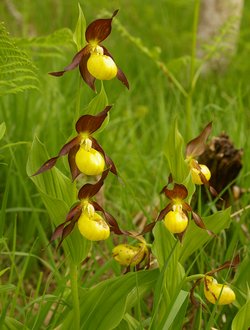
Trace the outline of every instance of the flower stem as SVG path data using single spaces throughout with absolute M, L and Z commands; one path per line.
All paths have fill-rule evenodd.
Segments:
M 80 313 L 79 304 L 78 285 L 78 266 L 71 262 L 70 267 L 70 272 L 71 292 L 72 297 L 73 313 L 73 329 L 75 330 L 79 330 L 80 328 Z
M 196 274 L 194 275 L 193 275 L 186 277 L 185 282 L 189 282 L 200 279 L 205 277 L 205 275 L 203 274 Z
M 198 24 L 200 8 L 200 0 L 195 0 L 194 17 L 193 21 L 192 44 L 191 54 L 190 71 L 189 86 L 189 90 L 188 95 L 186 99 L 186 113 L 187 127 L 186 138 L 189 139 L 191 138 L 192 119 L 192 106 L 193 94 L 195 87 L 195 83 L 197 81 L 193 78 L 195 78 L 195 66 L 196 54 L 197 34 Z

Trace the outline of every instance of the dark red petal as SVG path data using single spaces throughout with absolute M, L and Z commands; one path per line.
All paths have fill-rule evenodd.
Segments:
M 80 174 L 81 173 L 76 164 L 75 159 L 76 154 L 80 147 L 80 145 L 75 145 L 70 151 L 68 155 L 68 160 L 70 168 L 71 175 L 72 177 L 72 181 L 74 181 Z
M 110 227 L 111 231 L 118 235 L 126 234 L 126 232 L 125 232 L 120 229 L 118 224 L 114 217 L 109 213 L 104 210 L 97 202 L 92 201 L 91 203 L 94 207 L 96 211 L 98 211 L 102 212 L 104 216 Z
M 61 245 L 64 239 L 71 233 L 74 228 L 76 222 L 72 221 L 63 229 L 63 230 L 61 239 L 57 247 L 58 250 Z
M 188 196 L 188 192 L 186 187 L 185 186 L 181 184 L 176 184 L 175 182 L 174 187 L 172 190 L 169 189 L 165 186 L 162 191 L 163 192 L 164 192 L 167 197 L 171 200 L 175 199 L 179 199 L 183 200 Z
M 106 169 L 102 174 L 101 178 L 94 184 L 86 184 L 79 190 L 78 197 L 80 200 L 83 199 L 92 198 L 101 188 L 104 182 L 104 181 L 107 176 L 109 172 L 109 169 Z
M 182 202 L 182 206 L 184 211 L 191 212 L 192 210 L 191 206 L 185 202 Z
M 203 229 L 205 229 L 210 236 L 216 236 L 213 232 L 207 229 L 203 221 L 200 216 L 196 213 L 192 211 L 192 216 L 194 221 L 197 226 Z
M 238 254 L 233 258 L 235 259 L 227 261 L 217 268 L 212 270 L 211 271 L 206 273 L 206 275 L 212 275 L 217 272 L 227 268 L 236 268 L 240 262 L 240 258 Z
M 144 228 L 140 234 L 141 235 L 145 234 L 149 232 L 153 232 L 152 231 L 157 222 L 155 220 L 154 222 L 147 224 Z
M 200 155 L 205 151 L 206 141 L 211 132 L 212 126 L 212 122 L 206 125 L 206 126 L 198 136 L 192 140 L 188 142 L 186 149 L 186 157 L 195 157 Z
M 172 203 L 169 203 L 165 208 L 161 210 L 158 216 L 156 221 L 159 221 L 163 219 L 166 215 L 172 208 Z
M 119 79 L 129 90 L 129 83 L 125 75 L 122 70 L 118 67 L 117 66 L 118 71 L 117 74 L 118 81 Z M 110 52 L 106 48 L 101 45 L 101 46 L 104 50 L 104 55 L 110 56 L 113 60 L 113 57 Z
M 86 30 L 85 35 L 86 41 L 89 42 L 94 41 L 98 43 L 106 39 L 110 33 L 111 31 L 111 25 L 113 17 L 118 13 L 118 10 L 116 10 L 113 14 L 111 18 L 107 19 L 100 19 L 96 20 L 89 24 Z
M 77 202 L 70 210 L 67 215 L 66 217 L 66 221 L 65 222 L 71 221 L 74 218 L 76 214 L 80 212 L 81 213 L 82 206 L 80 202 Z
M 122 70 L 118 67 L 117 77 L 119 81 L 120 80 L 129 90 L 129 83 L 125 75 Z
M 92 76 L 89 72 L 87 68 L 87 62 L 89 58 L 89 55 L 83 57 L 79 65 L 79 67 L 80 73 L 83 79 L 90 88 L 94 91 L 96 91 L 94 83 L 95 83 L 95 77 Z
M 91 136 L 92 146 L 93 148 L 98 151 L 102 154 L 105 160 L 105 162 L 107 166 L 113 174 L 118 175 L 115 165 L 111 158 L 107 155 L 97 141 L 92 137 Z
M 93 133 L 100 128 L 102 124 L 106 118 L 110 109 L 113 107 L 109 105 L 110 106 L 106 106 L 105 109 L 96 115 L 84 115 L 79 118 L 75 126 L 77 132 L 80 133 L 85 132 L 91 134 Z
M 57 160 L 60 157 L 58 156 L 56 157 L 54 157 L 45 162 L 38 170 L 38 171 L 33 174 L 32 176 L 35 176 L 46 171 L 50 169 L 55 165 Z
M 65 222 L 63 222 L 63 223 L 56 227 L 51 237 L 50 242 L 52 242 L 57 239 L 57 238 L 62 236 L 62 234 L 65 224 Z
M 51 72 L 48 74 L 55 76 L 61 76 L 66 72 L 75 69 L 79 64 L 80 63 L 82 58 L 88 54 L 90 50 L 90 46 L 88 45 L 87 45 L 76 54 L 72 60 L 72 61 L 69 65 L 65 67 L 63 71 L 55 72 Z
M 59 156 L 63 156 L 69 153 L 72 148 L 78 144 L 80 144 L 80 140 L 82 139 L 78 136 L 74 138 L 64 145 L 61 149 L 58 155 Z

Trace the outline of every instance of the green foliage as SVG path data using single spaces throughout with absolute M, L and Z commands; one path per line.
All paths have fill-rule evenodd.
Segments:
M 39 176 L 32 176 L 45 160 L 49 158 L 45 148 L 37 138 L 34 139 L 27 164 L 27 172 L 37 187 L 44 204 L 54 225 L 57 226 L 65 220 L 66 216 L 76 199 L 76 189 L 74 184 L 56 168 Z M 90 248 L 90 242 L 83 238 L 76 228 L 73 233 L 68 237 L 63 245 L 67 255 L 69 255 L 73 262 L 77 265 L 86 257 Z
M 75 31 L 73 35 L 73 39 L 77 47 L 78 51 L 83 48 L 86 42 L 85 39 L 86 21 L 82 10 L 80 5 L 78 2 L 78 7 L 79 13 L 78 20 L 76 26 Z
M 242 306 L 236 315 L 233 321 L 232 326 L 232 330 L 245 329 L 249 329 L 250 325 L 250 298 L 246 303 L 246 304 Z
M 0 23 L 0 96 L 2 95 L 15 93 L 22 92 L 27 89 L 38 89 L 39 81 L 37 75 L 37 70 L 36 68 L 25 52 L 24 52 L 17 47 L 9 36 L 4 25 L 4 23 Z

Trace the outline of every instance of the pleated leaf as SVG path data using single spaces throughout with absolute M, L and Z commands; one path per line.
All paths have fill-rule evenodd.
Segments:
M 180 260 L 182 265 L 188 257 L 197 250 L 198 250 L 205 244 L 210 240 L 214 238 L 214 237 L 210 235 L 204 230 L 196 226 L 193 220 L 189 224 L 188 228 L 184 236 L 182 248 L 180 254 Z M 202 217 L 205 224 L 206 228 L 216 234 L 218 234 L 224 229 L 229 227 L 231 220 L 230 216 L 231 208 L 225 209 L 227 210 L 219 211 L 212 215 L 207 217 Z
M 77 192 L 74 184 L 60 171 L 56 168 L 37 176 L 31 178 L 38 190 L 50 217 L 54 225 L 57 226 L 65 220 L 67 214 L 74 203 L 77 199 Z M 63 244 L 64 250 L 68 253 L 75 264 L 79 264 L 87 255 L 90 248 L 90 242 L 80 235 L 77 226 L 70 235 L 65 240 Z M 37 138 L 35 138 L 32 145 L 27 165 L 27 172 L 30 177 L 42 162 L 48 155 L 44 146 Z

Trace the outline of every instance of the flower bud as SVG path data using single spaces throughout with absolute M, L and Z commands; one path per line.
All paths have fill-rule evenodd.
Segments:
M 80 232 L 83 236 L 89 240 L 94 241 L 104 240 L 108 238 L 110 235 L 110 229 L 109 227 L 103 218 L 98 214 L 96 212 L 90 217 L 87 212 L 83 212 L 79 218 L 78 221 L 78 227 Z
M 105 165 L 105 162 L 103 157 L 101 153 L 91 147 L 88 151 L 82 145 L 77 152 L 75 157 L 75 161 L 76 165 L 81 172 L 87 175 L 98 175 L 102 173 L 104 169 Z
M 185 213 L 181 210 L 177 210 L 179 209 L 173 211 L 169 211 L 166 215 L 164 219 L 164 223 L 166 227 L 170 232 L 175 234 L 178 233 L 182 233 L 186 228 L 188 224 L 188 218 Z
M 115 247 L 112 252 L 113 258 L 119 263 L 124 266 L 133 266 L 137 265 L 144 259 L 147 254 L 147 248 L 144 244 L 140 243 L 136 246 L 134 246 L 126 244 L 121 244 Z
M 210 276 L 206 276 L 204 280 L 204 293 L 207 300 L 213 304 L 223 305 L 232 303 L 236 298 L 235 295 L 234 291 L 227 285 L 219 284 L 218 285 L 217 280 Z
M 87 68 L 90 74 L 97 79 L 102 80 L 110 80 L 116 77 L 118 70 L 116 65 L 112 58 L 110 56 L 93 53 L 89 58 L 87 62 Z

